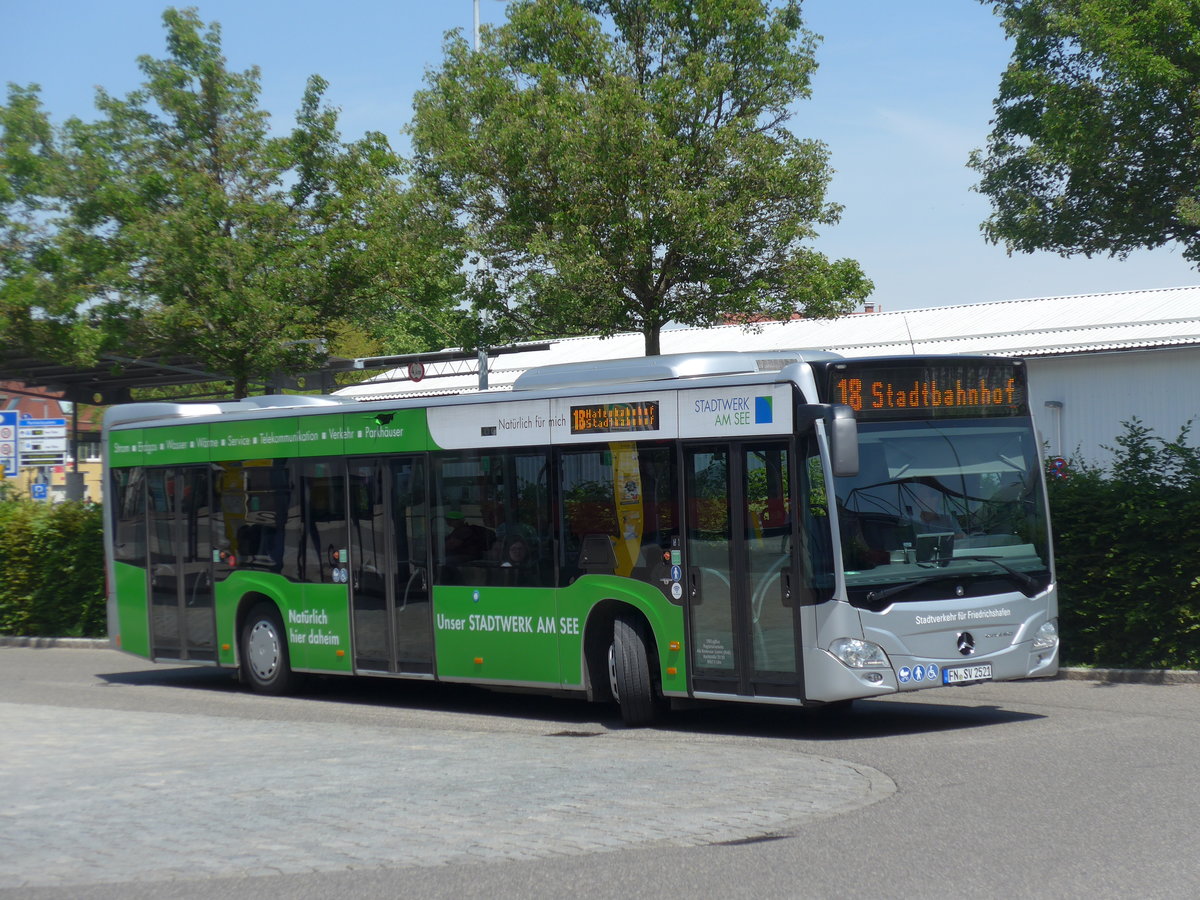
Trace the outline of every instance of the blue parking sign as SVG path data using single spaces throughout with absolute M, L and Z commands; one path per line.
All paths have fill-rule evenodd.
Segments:
M 44 500 L 48 498 L 48 485 L 39 483 L 30 485 L 31 497 L 36 500 Z

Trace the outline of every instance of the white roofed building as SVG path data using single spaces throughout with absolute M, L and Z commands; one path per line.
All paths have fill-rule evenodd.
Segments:
M 1015 300 L 892 312 L 857 313 L 830 319 L 799 319 L 758 324 L 749 329 L 739 325 L 665 330 L 661 336 L 662 354 L 720 350 L 758 352 L 803 349 L 827 350 L 847 357 L 958 354 L 1017 356 L 1029 360 L 1031 405 L 1049 455 L 1082 458 L 1093 464 L 1105 464 L 1112 456 L 1106 449 L 1124 429 L 1122 423 L 1136 416 L 1160 437 L 1173 440 L 1186 423 L 1195 419 L 1198 429 L 1192 444 L 1200 442 L 1200 286 L 1180 288 Z M 570 362 L 643 356 L 643 337 L 636 332 L 607 338 L 569 338 L 536 345 L 537 349 L 522 351 L 520 345 L 489 361 L 488 389 L 506 391 L 525 369 Z M 479 383 L 476 367 L 458 365 L 459 374 L 439 374 L 437 363 L 426 367 L 427 378 L 416 383 L 400 368 L 337 393 L 366 400 L 476 391 Z

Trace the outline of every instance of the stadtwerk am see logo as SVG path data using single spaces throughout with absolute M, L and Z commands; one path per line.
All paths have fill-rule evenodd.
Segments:
M 769 396 L 752 397 L 713 398 L 699 399 L 694 402 L 694 413 L 714 415 L 713 425 L 735 425 L 768 424 L 773 423 L 773 397 Z

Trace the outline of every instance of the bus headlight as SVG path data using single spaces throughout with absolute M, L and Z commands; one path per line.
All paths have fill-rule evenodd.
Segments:
M 889 663 L 884 650 L 878 645 L 872 642 L 857 639 L 841 638 L 832 642 L 828 651 L 844 665 L 852 669 L 888 667 Z
M 1035 635 L 1032 646 L 1034 650 L 1040 651 L 1052 649 L 1057 645 L 1059 640 L 1056 622 L 1052 621 L 1048 621 L 1042 624 Z

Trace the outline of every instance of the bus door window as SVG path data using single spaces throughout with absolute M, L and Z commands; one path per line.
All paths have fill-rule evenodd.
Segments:
M 211 503 L 209 471 L 206 465 L 152 469 L 148 471 L 147 490 L 150 525 L 148 541 L 152 652 L 154 656 L 164 658 L 216 660 L 216 652 L 210 518 Z
M 180 549 L 180 587 L 186 620 L 185 633 L 189 657 L 216 659 L 216 647 L 212 539 L 212 513 L 211 468 L 207 464 L 186 467 L 180 470 L 179 477 L 183 484 L 179 510 L 183 534 Z
M 731 444 L 693 446 L 685 450 L 688 521 L 686 551 L 688 608 L 691 631 L 691 656 L 697 689 L 727 694 L 795 697 L 799 689 L 796 606 L 804 594 L 797 590 L 799 580 L 794 552 L 793 467 L 788 442 L 781 440 L 768 443 L 735 442 Z
M 735 675 L 738 668 L 734 624 L 733 591 L 731 580 L 733 565 L 733 541 L 730 476 L 730 452 L 726 447 L 689 451 L 686 474 L 688 487 L 687 558 L 690 578 L 689 595 L 691 600 L 693 664 L 698 672 L 720 675 Z
M 750 618 L 754 667 L 757 673 L 794 672 L 796 665 L 792 552 L 792 529 L 789 455 L 785 444 L 749 448 L 744 451 L 744 492 L 745 552 L 750 598 Z
M 178 589 L 175 526 L 175 469 L 148 469 L 147 476 L 148 519 L 148 556 L 150 587 L 152 642 L 155 656 L 181 657 L 183 644 L 178 606 Z
M 355 661 L 357 667 L 365 670 L 390 671 L 393 654 L 388 639 L 387 566 L 386 525 L 382 466 L 376 461 L 366 462 L 353 462 L 349 465 L 347 482 L 350 517 L 350 553 Z
M 349 560 L 356 668 L 369 672 L 432 672 L 432 621 L 429 609 L 428 550 L 423 458 L 408 456 L 350 461 L 348 466 Z
M 391 531 L 393 634 L 398 671 L 432 671 L 433 646 L 428 571 L 428 541 L 425 463 L 422 458 L 407 457 L 389 460 Z

